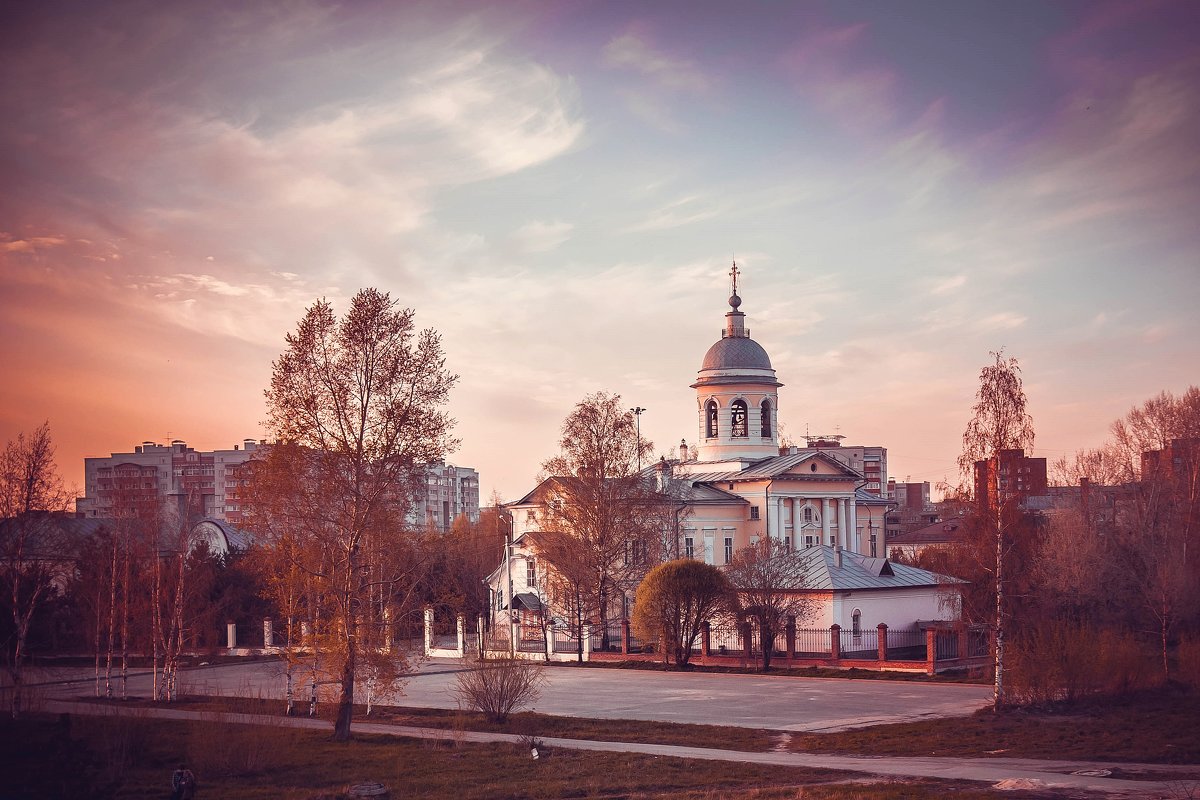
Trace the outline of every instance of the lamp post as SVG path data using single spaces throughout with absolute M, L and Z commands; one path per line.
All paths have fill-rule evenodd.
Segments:
M 505 537 L 505 563 L 507 580 L 508 600 L 509 644 L 510 658 L 515 658 L 516 642 L 516 624 L 514 616 L 514 606 L 513 583 L 511 566 L 512 544 L 514 521 L 512 514 L 501 511 L 498 515 L 498 519 L 507 522 L 507 529 Z
M 640 474 L 641 466 L 640 417 L 640 415 L 648 409 L 638 406 L 633 407 L 629 411 L 634 414 L 636 418 L 637 438 L 637 469 Z

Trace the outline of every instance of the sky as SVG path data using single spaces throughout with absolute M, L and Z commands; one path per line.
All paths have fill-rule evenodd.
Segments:
M 266 436 L 263 392 L 287 334 L 318 297 L 342 311 L 359 287 L 380 287 L 442 336 L 449 368 L 461 376 L 449 404 L 461 445 L 448 461 L 480 470 L 482 497 L 520 498 L 556 450 L 561 421 L 584 395 L 603 389 L 645 409 L 641 431 L 662 452 L 697 438 L 695 371 L 722 328 L 734 257 L 747 324 L 782 380 L 779 415 L 783 435 L 842 434 L 847 444 L 887 446 L 890 475 L 900 480 L 952 480 L 981 369 L 1000 348 L 1020 361 L 1039 454 L 1052 460 L 1104 441 L 1110 422 L 1150 396 L 1200 383 L 1200 2 L 615 2 L 50 2 L 5 4 L 0 28 L 0 440 L 49 421 L 67 483 L 82 485 L 83 459 L 175 437 L 207 450 Z

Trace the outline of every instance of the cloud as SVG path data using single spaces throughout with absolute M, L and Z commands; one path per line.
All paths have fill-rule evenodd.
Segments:
M 819 29 L 802 38 L 783 58 L 782 62 L 800 93 L 812 101 L 814 105 L 844 128 L 858 132 L 876 131 L 889 125 L 897 118 L 896 86 L 898 79 L 896 72 L 888 67 L 871 65 L 868 57 L 864 56 L 862 46 L 869 30 L 866 22 L 852 25 Z
M 967 281 L 967 276 L 963 274 L 959 274 L 938 280 L 934 283 L 930 291 L 934 294 L 942 295 L 951 293 L 963 287 Z
M 602 52 L 603 64 L 609 68 L 635 71 L 649 78 L 659 87 L 675 92 L 702 94 L 710 90 L 710 82 L 698 64 L 690 59 L 669 56 L 654 46 L 645 32 L 633 30 L 614 38 L 605 45 Z
M 6 241 L 0 241 L 0 252 L 15 253 L 30 253 L 64 245 L 67 240 L 60 236 L 37 236 L 26 239 L 10 239 Z M 0 234 L 0 239 L 8 238 L 8 234 Z
M 518 248 L 527 253 L 538 253 L 553 250 L 569 239 L 575 225 L 558 220 L 549 222 L 538 220 L 534 220 L 520 227 L 513 235 L 513 239 Z
M 644 220 L 626 228 L 626 232 L 660 230 L 684 226 L 711 219 L 721 214 L 725 207 L 702 195 L 688 195 L 669 202 L 650 212 Z

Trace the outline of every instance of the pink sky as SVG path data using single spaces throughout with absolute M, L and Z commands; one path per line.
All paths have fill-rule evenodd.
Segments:
M 488 4 L 196 4 L 41 3 L 3 12 L 0 28 L 0 352 L 0 435 L 6 440 L 49 419 L 67 481 L 82 483 L 82 459 L 173 436 L 207 450 L 259 436 L 270 364 L 307 305 L 323 295 L 339 306 L 362 285 L 386 289 L 443 334 L 450 367 L 463 376 L 450 404 L 463 445 L 449 460 L 479 469 L 484 492 L 519 497 L 554 450 L 561 420 L 585 393 L 607 389 L 646 409 L 642 432 L 664 450 L 698 433 L 691 382 L 725 312 L 730 257 L 744 268 L 743 311 L 783 382 L 780 414 L 786 434 L 843 433 L 850 443 L 887 446 L 892 477 L 934 481 L 951 477 L 980 368 L 998 347 L 1021 360 L 1040 454 L 1052 459 L 1103 440 L 1109 422 L 1150 395 L 1200 382 L 1200 225 L 1200 5 L 1193 3 L 836 3 L 772 4 L 517 3 L 497 12 Z

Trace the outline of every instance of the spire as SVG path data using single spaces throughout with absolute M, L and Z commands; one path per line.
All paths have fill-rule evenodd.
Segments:
M 732 292 L 728 302 L 731 308 L 726 314 L 726 324 L 722 334 L 722 338 L 736 337 L 749 338 L 749 333 L 744 324 L 744 314 L 740 311 L 741 299 L 737 293 L 737 281 L 740 271 L 734 259 L 730 272 Z

